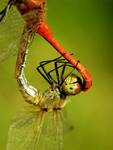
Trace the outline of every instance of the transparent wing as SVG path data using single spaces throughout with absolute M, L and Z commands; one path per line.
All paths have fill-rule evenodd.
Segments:
M 36 112 L 28 112 L 24 115 L 14 121 L 9 130 L 9 135 L 7 147 L 7 150 L 16 150 L 14 149 L 23 150 L 62 150 L 63 136 L 63 131 L 61 115 L 60 113 L 48 112 L 38 112 L 34 111 Z
M 46 114 L 45 121 L 43 126 L 42 133 L 40 137 L 39 144 L 37 147 L 37 149 L 42 150 L 62 150 L 63 148 L 63 128 L 62 119 L 61 112 L 59 111 L 52 111 L 54 112 L 49 112 Z
M 24 22 L 22 18 L 19 13 L 13 5 L 12 8 L 8 11 L 6 16 L 0 23 L 0 61 L 8 57 L 8 56 L 16 53 L 19 41 L 23 31 Z M 6 0 L 2 0 L 2 1 L 0 0 L 0 11 L 4 9 L 7 3 L 6 4 Z
M 70 121 L 70 117 L 68 115 L 67 109 L 65 108 L 63 108 L 63 113 L 62 111 L 63 116 L 62 119 L 64 131 L 64 134 L 66 134 L 74 130 L 75 127 L 72 121 L 71 119 Z
M 36 142 L 36 138 L 38 137 L 39 139 L 43 123 L 43 118 L 41 112 L 36 112 L 36 111 L 34 112 L 25 112 L 25 114 L 24 114 L 15 120 L 13 121 L 12 125 L 11 125 L 9 130 L 8 139 L 7 150 L 17 150 L 15 149 L 22 150 L 31 150 L 34 148 L 30 148 L 34 146 L 35 146 Z
M 7 5 L 8 0 L 0 0 L 0 10 Z

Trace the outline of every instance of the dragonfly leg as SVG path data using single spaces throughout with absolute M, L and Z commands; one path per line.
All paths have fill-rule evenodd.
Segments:
M 42 76 L 43 76 L 46 81 L 50 84 L 51 84 L 51 80 L 50 76 L 47 76 L 47 73 L 44 67 L 42 67 L 44 66 L 40 64 L 37 68 L 37 70 L 41 75 Z M 42 70 L 41 71 L 41 69 L 42 69 Z
M 52 75 L 50 74 L 55 71 L 56 73 L 57 80 L 57 84 L 60 85 L 61 79 L 59 74 L 59 70 L 58 69 L 62 67 L 64 68 L 65 64 L 59 65 L 59 67 L 57 62 L 55 62 L 54 66 L 55 64 L 55 68 L 49 71 L 48 74 L 48 75 Z
M 60 85 L 60 83 L 62 80 L 59 74 L 59 73 L 58 69 L 62 67 L 63 67 L 61 75 L 62 77 L 64 73 L 63 72 L 65 69 L 66 64 L 69 64 L 69 62 L 67 62 L 67 60 L 63 58 L 61 59 L 57 59 L 54 63 L 55 69 L 54 69 L 56 73 L 57 81 L 58 85 Z M 58 66 L 60 65 L 57 65 L 61 63 L 63 63 L 63 65 L 62 65 Z M 52 70 L 47 74 L 49 74 L 54 70 Z
M 71 56 L 59 43 L 53 36 L 51 30 L 48 25 L 44 22 L 43 23 L 39 23 L 35 25 L 33 29 L 34 29 L 34 31 L 40 35 L 54 47 L 64 58 L 72 64 L 74 68 L 78 70 L 78 71 L 84 79 L 84 83 L 85 83 L 83 88 L 82 89 L 83 91 L 87 91 L 92 85 L 92 78 L 89 72 L 82 64 L 78 63 L 78 61 Z
M 45 61 L 41 61 L 39 66 L 37 68 L 38 71 L 50 85 L 51 84 L 54 82 L 55 82 L 55 81 L 50 74 L 48 74 L 45 68 L 45 65 L 49 65 L 48 64 L 60 59 L 62 56 L 58 57 L 54 59 Z
M 50 85 L 56 82 L 50 74 L 49 75 L 45 68 L 45 64 L 46 65 L 52 62 L 53 61 L 48 60 L 50 61 L 46 61 L 40 62 L 40 64 L 37 68 L 38 71 Z
M 72 68 L 74 67 L 70 64 L 68 63 L 70 62 L 64 62 L 60 61 L 62 62 L 58 61 L 60 62 L 55 62 L 55 68 L 49 71 L 48 74 L 51 74 L 54 70 L 56 73 L 58 84 L 59 85 L 61 85 L 67 76 L 68 76 L 73 72 L 71 71 L 72 72 L 68 74 L 65 78 L 63 77 L 65 72 L 66 67 L 69 66 L 67 67 L 72 67 Z M 62 67 L 61 77 L 60 75 L 58 75 L 59 73 L 58 69 L 61 68 Z M 62 65 L 57 65 L 60 64 Z
M 65 59 L 60 57 L 63 57 L 61 56 L 60 56 L 54 59 L 45 61 L 41 61 L 40 64 L 37 68 L 38 71 L 50 85 L 54 83 L 58 83 L 59 81 L 58 72 L 56 68 L 58 68 L 57 65 L 58 64 L 54 62 L 65 61 Z M 46 71 L 45 66 L 49 64 L 50 63 L 54 63 L 55 69 L 53 69 L 56 73 L 57 78 L 58 82 L 55 81 L 51 75 L 51 74 Z M 48 71 L 51 72 L 51 71 L 52 70 Z
M 58 67 L 57 60 L 54 64 L 55 68 L 55 71 L 57 79 L 58 84 L 58 86 L 60 82 L 60 78 L 58 70 Z

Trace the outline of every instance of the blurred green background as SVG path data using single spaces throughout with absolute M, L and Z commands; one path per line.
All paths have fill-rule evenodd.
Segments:
M 71 100 L 69 104 L 67 105 L 68 117 L 71 123 L 75 128 L 71 131 L 66 133 L 64 140 L 64 150 L 113 150 L 113 1 L 111 0 L 56 0 L 48 0 L 47 11 L 46 18 L 54 33 L 54 35 L 65 49 L 67 49 L 70 53 L 74 53 L 74 57 L 80 60 L 88 69 L 91 73 L 93 77 L 93 85 L 91 89 L 87 92 L 74 97 L 70 97 Z M 5 150 L 5 146 L 7 141 L 7 134 L 11 119 L 15 113 L 19 111 L 24 107 L 25 103 L 18 89 L 16 81 L 14 77 L 14 71 L 16 59 L 16 56 L 12 56 L 7 59 L 0 64 L 0 150 Z M 35 69 L 40 61 L 54 58 L 58 56 L 57 52 L 45 41 L 40 37 L 35 37 L 34 41 L 33 41 L 26 68 L 26 75 L 30 83 L 36 87 L 42 90 L 46 89 L 48 85 L 39 75 Z

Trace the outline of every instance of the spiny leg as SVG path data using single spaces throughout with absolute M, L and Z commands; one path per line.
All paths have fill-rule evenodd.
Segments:
M 59 75 L 58 68 L 57 61 L 54 63 L 56 75 L 58 83 L 58 86 L 60 81 Z
M 40 64 L 37 68 L 38 71 L 50 85 L 51 84 L 54 82 L 56 82 L 52 77 L 50 74 L 48 74 L 45 68 L 46 64 L 47 66 L 48 64 L 58 60 L 63 56 L 59 56 L 61 57 L 58 57 L 54 59 L 40 62 Z
M 51 74 L 54 70 L 56 73 L 56 77 L 58 73 L 58 78 L 57 76 L 58 81 L 58 85 L 60 85 L 61 84 L 63 80 L 63 76 L 65 71 L 66 66 L 70 67 L 74 68 L 73 67 L 70 63 L 65 61 L 64 62 L 60 61 L 62 62 L 58 61 L 60 62 L 55 62 L 55 68 L 49 71 L 48 74 L 48 75 L 52 75 Z M 62 72 L 60 77 L 59 73 L 58 69 L 60 68 L 63 67 Z M 58 65 L 58 63 L 60 64 L 62 65 Z
M 38 71 L 50 85 L 54 82 L 55 82 L 51 75 L 48 75 L 48 74 L 44 66 L 52 61 L 42 61 L 44 62 L 40 62 L 40 64 L 37 68 Z
M 58 73 L 60 73 L 58 72 L 58 69 L 62 67 L 62 72 L 61 72 L 61 75 L 59 79 L 60 82 L 58 83 L 58 85 L 62 85 L 63 82 L 65 81 L 65 79 L 73 73 L 73 71 L 75 71 L 75 68 L 68 61 L 62 61 L 63 59 L 58 60 L 58 62 L 55 62 L 55 64 L 57 64 L 57 65 L 54 66 L 58 66 L 51 70 L 51 71 L 48 72 L 48 74 L 51 74 L 53 71 L 57 70 Z M 64 73 L 65 73 L 66 67 L 70 67 L 73 68 L 72 71 L 71 71 L 64 77 Z M 83 77 L 83 81 L 82 84 L 83 84 L 83 87 L 82 88 L 84 89 L 85 81 Z M 79 63 L 81 62 L 79 60 L 77 61 Z M 58 65 L 58 63 L 63 65 Z M 80 77 L 77 78 L 80 79 Z M 63 63 L 63 64 L 62 63 Z
M 62 85 L 62 84 L 67 77 L 71 75 L 74 70 L 75 72 L 75 68 L 70 64 L 67 63 L 69 62 L 59 62 L 61 63 L 65 63 L 61 65 L 47 73 L 50 74 L 54 71 L 59 69 L 59 68 L 63 67 L 62 70 L 61 76 L 59 76 L 59 80 L 58 84 L 59 86 Z M 67 66 L 73 68 L 73 70 L 68 73 L 65 77 L 64 79 L 64 74 Z M 57 61 L 57 63 L 58 63 L 58 62 Z
M 61 59 L 55 62 L 54 63 L 55 68 L 47 73 L 49 74 L 47 75 L 51 75 L 52 72 L 55 71 L 57 79 L 57 84 L 60 85 L 61 80 L 62 80 L 60 75 L 59 72 L 59 68 L 63 67 L 63 69 L 65 65 L 69 63 L 65 61 L 63 63 L 62 61 L 66 59 Z M 61 63 L 62 63 L 64 64 L 61 65 L 57 65 Z M 61 74 L 62 74 L 62 73 L 61 72 Z
M 64 80 L 64 74 L 67 66 L 73 68 L 73 66 L 67 61 L 68 62 L 64 64 L 61 75 L 61 81 L 60 86 Z M 58 62 L 61 63 L 63 62 Z
M 49 78 L 44 74 L 45 73 L 45 69 L 44 68 L 44 73 L 43 72 L 41 69 L 43 69 L 39 67 L 41 67 L 41 65 L 37 67 L 37 71 L 42 75 L 40 76 L 43 76 L 46 81 L 50 84 L 51 84 L 51 82 L 50 78 Z
M 40 64 L 37 68 L 38 71 L 50 85 L 54 83 L 57 83 L 59 86 L 61 82 L 62 83 L 64 71 L 66 66 L 73 67 L 65 58 L 60 58 L 63 56 L 59 56 L 61 57 L 58 57 L 54 59 L 40 62 Z M 45 67 L 47 67 L 45 66 L 49 64 L 50 63 L 54 63 L 54 66 L 55 68 L 51 70 L 48 72 L 47 72 Z M 51 72 L 52 72 L 55 71 L 57 79 L 57 81 L 54 81 L 56 80 L 52 77 Z M 60 68 L 63 67 L 62 72 L 60 77 L 59 73 L 58 69 Z M 60 65 L 57 65 L 61 63 L 63 63 L 63 64 L 59 66 Z
M 72 73 L 75 69 L 65 58 L 61 59 L 57 59 L 54 63 L 55 68 L 49 71 L 48 74 L 48 75 L 52 75 L 51 74 L 54 70 L 56 72 L 57 80 L 58 85 L 61 85 L 68 76 L 72 74 Z M 66 78 L 63 77 L 65 72 L 65 70 L 67 66 L 73 68 L 73 70 L 69 72 L 71 73 L 69 73 L 64 77 Z M 63 67 L 62 70 L 61 76 L 59 76 L 59 72 L 58 69 L 60 68 Z M 79 59 L 77 62 L 80 63 Z M 63 64 L 59 66 L 58 64 Z M 71 55 L 73 55 L 72 53 Z
M 54 59 L 43 61 L 39 62 L 42 64 L 45 63 L 43 64 L 47 64 L 55 61 L 60 59 L 60 58 L 64 56 L 60 56 Z
M 75 71 L 74 65 L 73 67 L 69 62 L 69 64 L 64 66 L 62 70 L 61 81 L 62 81 L 60 85 L 64 82 L 65 79 L 73 73 L 73 71 Z M 65 70 L 67 66 L 72 67 L 74 69 L 68 73 L 65 77 L 66 78 L 63 77 Z M 80 63 L 79 59 L 77 62 L 78 63 Z
M 63 79 L 64 69 L 65 71 L 66 64 L 70 64 L 67 66 L 71 66 L 71 64 L 64 58 L 60 59 L 57 59 L 54 64 L 55 68 L 55 70 L 57 78 L 58 85 L 60 85 L 60 83 Z M 62 67 L 63 66 L 62 72 L 60 77 L 59 72 L 58 70 L 60 66 L 61 67 Z M 64 65 L 58 66 L 58 64 L 61 64 L 59 63 L 64 63 Z M 72 53 L 71 55 L 73 55 Z M 50 73 L 49 72 L 49 74 L 50 74 Z
M 48 25 L 44 22 L 39 22 L 41 23 L 37 23 L 34 27 L 34 29 L 33 27 L 34 31 L 40 35 L 54 47 L 63 57 L 73 65 L 76 70 L 78 70 L 78 71 L 84 79 L 85 81 L 85 85 L 83 91 L 87 91 L 90 87 L 91 89 L 92 83 L 92 77 L 89 72 L 84 66 L 84 65 L 81 64 L 77 62 L 77 60 L 72 57 L 59 43 L 54 37 L 51 30 Z

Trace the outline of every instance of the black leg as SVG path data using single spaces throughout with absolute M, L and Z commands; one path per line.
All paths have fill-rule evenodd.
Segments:
M 65 61 L 65 59 L 60 59 L 61 60 L 56 62 L 58 64 L 58 63 L 63 65 L 58 66 L 58 65 L 56 66 L 57 67 L 51 70 L 48 72 L 50 74 L 51 72 L 55 71 L 56 68 L 58 69 L 61 68 L 64 64 L 66 64 L 66 66 L 73 67 L 68 61 Z M 64 60 L 64 61 L 63 61 Z
M 49 71 L 48 74 L 48 75 L 52 75 L 51 74 L 54 70 L 56 73 L 58 86 L 59 85 L 63 82 L 63 77 L 66 67 L 66 66 L 74 68 L 73 67 L 73 66 L 67 62 L 66 61 L 64 62 L 60 61 L 62 62 L 58 61 L 60 62 L 55 62 L 55 68 Z M 60 77 L 59 73 L 58 69 L 60 68 L 63 67 L 62 72 Z M 60 64 L 62 65 L 57 65 Z
M 63 78 L 61 83 L 59 84 L 62 85 L 62 84 L 68 76 L 70 76 L 75 69 L 73 68 L 72 72 L 71 70 L 70 73 L 67 74 L 65 78 Z
M 58 57 L 54 59 L 40 62 L 40 64 L 37 68 L 38 71 L 50 85 L 54 83 L 58 84 L 59 86 L 63 81 L 63 77 L 65 70 L 66 66 L 73 67 L 65 58 L 60 58 L 63 56 L 59 56 L 61 57 Z M 53 69 L 48 72 L 47 72 L 45 67 L 47 67 L 45 66 L 49 64 L 50 63 L 54 63 L 54 69 Z M 55 71 L 57 79 L 57 81 L 54 81 L 56 80 L 52 77 L 51 73 L 54 71 Z M 59 70 L 58 69 L 60 68 L 63 67 L 61 74 L 61 77 L 59 74 Z M 59 65 L 60 64 L 62 65 Z
M 51 85 L 53 82 L 56 82 L 52 77 L 50 74 L 49 76 L 44 66 L 45 64 L 42 65 L 41 63 L 39 67 L 41 67 L 42 70 L 46 77 L 50 82 Z
M 66 61 L 67 62 L 65 58 L 59 59 L 64 56 L 60 56 L 56 58 L 51 60 L 43 61 L 40 62 L 40 66 L 45 66 L 45 65 L 53 62 L 57 62 Z M 71 53 L 71 55 L 72 55 L 72 54 Z M 39 67 L 39 66 L 38 65 L 38 67 Z
M 73 66 L 69 66 L 72 67 L 73 68 L 72 72 L 71 70 L 70 73 L 68 73 L 65 77 L 64 79 L 63 77 L 65 70 L 66 66 L 68 66 L 69 65 L 66 65 L 64 66 L 63 67 L 61 77 L 61 81 L 62 81 L 60 85 L 62 84 L 67 77 L 71 75 L 74 70 L 75 72 L 75 68 Z M 80 63 L 79 59 L 78 62 L 79 63 Z
M 51 60 L 43 61 L 39 62 L 42 64 L 44 63 L 44 65 L 49 63 L 54 62 L 57 60 L 58 60 L 62 57 L 64 56 L 60 56 L 56 58 Z M 65 60 L 65 59 L 64 58 L 64 60 Z
M 64 78 L 64 76 L 63 78 L 65 71 L 66 67 L 66 63 L 63 67 L 61 75 L 61 80 L 60 84 L 63 82 Z
M 40 69 L 39 67 L 41 66 L 37 67 L 37 71 L 41 74 L 48 83 L 51 84 L 51 82 L 43 73 Z
M 62 65 L 58 66 L 58 62 L 59 64 L 61 60 L 62 61 L 65 61 L 65 59 L 61 59 L 59 60 L 59 59 L 54 62 L 54 66 L 55 68 L 49 71 L 48 74 L 50 76 L 51 76 L 51 72 L 55 71 L 57 79 L 56 83 L 59 85 L 61 80 L 58 69 L 65 65 L 65 64 L 69 62 L 64 62 L 65 63 Z M 61 62 L 62 64 L 63 62 Z
M 51 84 L 54 82 L 55 82 L 51 75 L 48 75 L 48 74 L 44 66 L 44 65 L 48 64 L 48 61 L 44 61 L 43 64 L 41 61 L 40 64 L 37 68 L 38 71 L 50 85 Z
M 58 59 L 55 63 L 55 70 L 57 78 L 58 84 L 59 86 L 62 81 L 63 76 L 66 65 L 66 64 L 70 64 L 69 63 L 66 59 L 62 58 L 64 59 Z M 63 67 L 62 72 L 60 77 L 58 70 L 60 67 L 61 67 Z M 58 64 L 61 64 L 59 63 L 64 63 L 62 65 L 58 66 Z
M 54 63 L 56 75 L 58 84 L 59 85 L 60 80 L 59 75 L 57 62 Z
M 48 76 L 47 70 L 46 72 L 45 65 L 46 65 L 50 63 L 55 60 L 56 59 L 52 60 L 44 61 L 40 62 L 40 64 L 37 68 L 38 71 L 50 85 L 51 84 L 54 82 L 55 82 L 55 81 L 50 74 Z
M 45 68 L 45 64 L 46 65 L 55 61 L 59 60 L 62 56 L 58 57 L 55 59 L 50 60 L 46 61 L 44 61 L 40 62 L 40 64 L 37 68 L 38 71 L 44 78 L 49 84 L 53 84 L 51 83 L 56 82 L 52 77 L 50 74 L 48 74 Z

